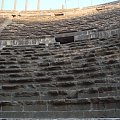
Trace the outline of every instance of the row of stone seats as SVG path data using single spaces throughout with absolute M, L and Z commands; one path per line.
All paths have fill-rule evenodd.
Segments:
M 119 18 L 120 9 L 118 8 L 113 9 L 111 10 L 99 12 L 92 15 L 82 16 L 78 17 L 78 16 L 74 18 L 69 18 L 69 15 L 67 19 L 64 19 L 64 16 L 58 17 L 49 17 L 50 20 L 48 21 L 44 21 L 40 20 L 42 18 L 36 17 L 35 21 L 26 21 L 25 23 L 24 18 L 22 21 L 21 19 L 23 18 L 13 20 L 14 22 L 10 25 L 9 25 L 2 31 L 1 36 L 1 40 L 7 40 L 11 39 L 11 40 L 15 39 L 19 40 L 20 39 L 28 39 L 37 38 L 37 36 L 41 36 L 50 35 L 68 32 L 76 32 L 80 30 L 83 31 L 89 31 L 87 30 L 96 31 L 101 31 L 114 29 L 119 28 L 120 24 L 119 22 L 120 16 Z M 54 19 L 54 21 L 52 20 L 51 22 L 51 19 Z M 58 21 L 57 21 L 58 19 L 62 19 Z M 38 20 L 36 23 L 37 18 Z M 28 18 L 29 20 L 29 17 Z M 46 20 L 46 17 L 45 18 Z
M 114 41 L 118 40 L 117 42 L 109 43 L 106 41 L 109 39 L 104 39 L 103 44 L 99 45 L 99 41 L 97 38 L 95 42 L 90 43 L 90 42 L 83 43 L 78 42 L 70 43 L 62 45 L 56 44 L 45 46 L 44 44 L 29 46 L 7 46 L 0 51 L 1 58 L 0 56 L 0 114 L 3 118 L 7 116 L 8 118 L 12 116 L 12 118 L 21 117 L 25 118 L 30 117 L 38 118 L 36 117 L 44 118 L 67 117 L 68 113 L 72 113 L 71 117 L 79 117 L 83 118 L 96 117 L 119 117 L 120 106 L 119 102 L 120 90 L 120 44 L 118 36 L 111 38 Z M 61 112 L 61 114 L 58 113 Z

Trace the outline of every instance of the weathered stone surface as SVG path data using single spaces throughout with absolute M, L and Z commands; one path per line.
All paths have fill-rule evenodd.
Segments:
M 59 76 L 55 79 L 58 81 L 70 81 L 74 80 L 74 76 Z
M 120 39 L 119 10 L 119 2 L 107 4 L 105 7 L 100 6 L 92 7 L 85 9 L 74 9 L 74 20 L 72 16 L 66 16 L 66 14 L 71 10 L 63 10 L 65 16 L 56 17 L 54 16 L 33 16 L 37 13 L 32 11 L 28 14 L 31 15 L 26 17 L 27 14 L 23 11 L 19 13 L 25 14 L 24 16 L 18 16 L 13 19 L 12 23 L 4 28 L 0 35 L 0 98 L 0 119 L 4 119 L 11 118 L 11 120 L 19 118 L 28 118 L 32 120 L 34 118 L 42 119 L 74 118 L 120 118 L 120 55 Z M 62 44 L 55 42 L 55 39 L 65 37 L 69 38 L 67 41 L 68 43 L 71 35 L 75 42 L 64 44 Z M 57 10 L 54 14 L 58 14 Z M 91 15 L 91 11 L 95 13 Z M 80 16 L 84 14 L 84 16 Z

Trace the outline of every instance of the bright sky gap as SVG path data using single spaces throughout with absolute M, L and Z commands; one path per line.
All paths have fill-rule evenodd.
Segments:
M 57 9 L 61 9 L 63 5 L 64 8 L 81 8 L 85 7 L 90 6 L 101 4 L 109 2 L 112 2 L 116 0 L 40 0 L 40 9 L 42 10 Z M 14 8 L 14 0 L 3 0 L 5 1 L 4 5 L 4 9 L 7 10 L 13 10 Z M 28 10 L 36 10 L 37 8 L 37 0 L 28 0 Z M 25 8 L 25 0 L 17 0 L 17 10 L 24 10 Z M 0 0 L 0 5 L 2 2 L 2 0 Z

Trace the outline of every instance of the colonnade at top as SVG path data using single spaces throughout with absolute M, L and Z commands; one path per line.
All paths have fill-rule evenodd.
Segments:
M 28 9 L 28 0 L 25 0 L 25 11 L 29 10 Z M 14 0 L 14 6 L 13 10 L 16 10 L 17 8 L 17 0 Z M 4 6 L 5 0 L 2 0 L 1 6 L 1 10 L 4 10 Z M 40 0 L 38 0 L 37 3 L 37 8 L 35 9 L 40 10 Z

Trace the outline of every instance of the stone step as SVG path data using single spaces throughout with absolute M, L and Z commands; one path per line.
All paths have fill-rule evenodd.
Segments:
M 35 118 L 37 119 L 33 118 L 5 118 L 5 120 L 89 120 L 87 119 L 92 120 L 119 120 L 119 118 L 114 118 L 110 117 L 112 118 L 57 118 L 53 119 L 55 118 L 50 119 L 48 118 L 49 119 L 41 118 L 43 119 L 39 118 Z M 1 118 L 0 120 L 2 120 Z
M 28 112 L 32 111 L 33 112 L 38 111 L 42 111 L 46 112 L 55 111 L 53 112 L 58 111 L 60 112 L 65 111 L 70 112 L 70 111 L 74 112 L 81 111 L 87 111 L 87 110 L 91 111 L 95 111 L 99 110 L 103 111 L 112 110 L 119 110 L 119 105 L 120 105 L 119 101 L 120 101 L 119 97 L 114 97 L 108 96 L 110 97 L 99 97 L 93 98 L 87 99 L 89 98 L 75 99 L 69 99 L 53 100 L 47 101 L 41 100 L 37 100 L 31 99 L 33 100 L 26 100 L 25 98 L 23 102 L 23 100 L 13 101 L 8 101 L 0 102 L 1 110 L 4 112 L 13 112 L 17 111 L 22 112 Z
M 23 71 L 20 69 L 0 69 L 0 74 L 13 73 L 18 73 Z
M 42 87 L 39 86 L 41 85 L 36 85 L 32 84 L 34 85 L 7 85 L 1 86 L 2 91 L 0 93 L 0 99 L 1 101 L 10 100 L 14 100 L 16 101 L 26 99 L 27 101 L 31 97 L 32 100 L 50 100 L 59 99 L 57 100 L 66 99 L 72 99 L 87 98 L 100 97 L 119 96 L 120 94 L 120 86 L 116 84 L 115 86 L 108 86 L 106 85 L 102 87 L 98 86 L 100 87 L 81 88 L 73 89 L 62 89 L 62 90 L 58 88 L 50 89 Z M 19 92 L 20 91 L 22 92 Z
M 42 120 L 40 119 L 50 120 L 60 118 L 57 120 L 69 120 L 69 118 L 73 118 L 73 120 L 78 120 L 80 119 L 76 119 L 76 117 L 81 119 L 81 118 L 84 119 L 86 118 L 86 120 L 89 118 L 93 118 L 90 120 L 98 120 L 99 117 L 101 119 L 99 120 L 103 120 L 107 118 L 109 120 L 119 120 L 120 114 L 119 115 L 120 110 L 119 109 L 117 110 L 105 110 L 101 111 L 103 110 L 89 111 L 90 110 L 86 111 L 79 111 L 73 112 L 75 111 L 67 112 L 62 111 L 58 112 L 60 111 L 43 112 L 0 112 L 1 118 L 5 119 L 10 118 L 7 120 L 11 119 L 9 120 L 28 120 L 32 119 L 35 120 L 33 119 L 40 120 L 38 119 Z M 63 119 L 60 119 L 61 118 Z

